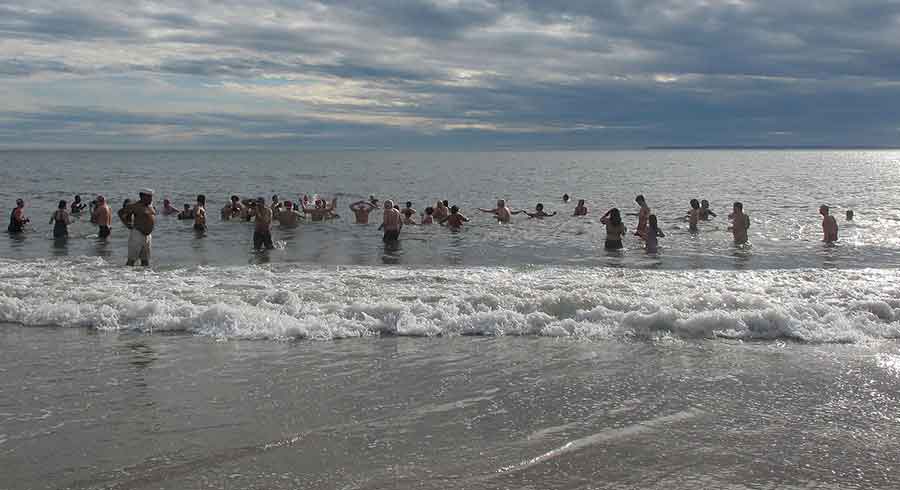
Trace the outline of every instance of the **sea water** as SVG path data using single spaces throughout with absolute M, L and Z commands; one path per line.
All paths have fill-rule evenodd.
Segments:
M 479 152 L 442 153 L 241 151 L 140 151 L 0 152 L 0 203 L 25 198 L 32 223 L 26 235 L 0 239 L 0 488 L 874 488 L 896 488 L 895 470 L 900 321 L 900 234 L 900 151 L 721 151 Z M 189 222 L 158 216 L 151 268 L 124 268 L 127 229 L 115 223 L 110 241 L 98 241 L 86 216 L 76 220 L 65 243 L 55 242 L 47 222 L 59 199 L 105 195 L 114 209 L 144 186 L 179 207 L 200 192 L 208 196 L 209 232 L 197 238 Z M 252 251 L 252 223 L 219 221 L 218 212 L 231 194 L 297 199 L 304 194 L 338 198 L 340 219 L 272 230 L 277 249 L 259 253 Z M 423 208 L 446 198 L 472 220 L 456 233 L 439 226 L 406 226 L 398 248 L 384 248 L 374 211 L 370 225 L 355 225 L 348 204 L 372 195 Z M 634 213 L 634 195 L 645 195 L 665 234 L 658 254 L 648 255 L 629 231 L 623 252 L 604 252 L 600 216 L 612 206 Z M 555 217 L 539 220 L 517 216 L 506 226 L 475 210 L 503 198 L 517 210 L 542 202 Z M 734 200 L 751 216 L 750 247 L 734 247 L 726 219 Z M 708 199 L 717 215 L 693 235 L 684 220 L 691 198 Z M 842 230 L 836 246 L 821 243 L 819 204 L 830 204 Z M 588 217 L 571 217 L 576 200 L 587 200 Z

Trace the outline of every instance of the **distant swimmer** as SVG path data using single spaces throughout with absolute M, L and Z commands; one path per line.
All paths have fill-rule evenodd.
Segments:
M 192 217 L 194 221 L 193 228 L 197 233 L 203 233 L 207 231 L 207 215 L 205 207 L 206 205 L 206 199 L 205 195 L 199 194 L 196 199 L 196 203 L 192 211 Z
M 645 232 L 647 225 L 649 216 L 651 213 L 651 208 L 647 205 L 645 197 L 643 195 L 639 195 L 635 198 L 635 202 L 640 206 L 639 212 L 635 214 L 631 213 L 632 216 L 636 215 L 638 218 L 638 223 L 635 235 L 641 236 L 640 235 Z
M 434 221 L 433 215 L 434 213 L 434 208 L 430 206 L 425 208 L 423 216 L 421 222 L 422 225 L 432 225 Z
M 52 215 L 49 224 L 54 224 L 53 233 L 53 237 L 56 239 L 68 238 L 68 226 L 71 222 L 69 214 L 67 210 L 67 202 L 64 200 L 60 200 L 58 204 L 58 208 Z
M 153 191 L 149 189 L 142 189 L 139 193 L 139 201 L 128 205 L 118 212 L 119 218 L 131 231 L 129 236 L 127 266 L 133 266 L 139 258 L 141 266 L 148 266 L 151 255 L 151 235 L 155 224 L 156 210 L 152 205 Z
M 658 252 L 658 239 L 666 236 L 658 226 L 657 215 L 651 214 L 648 219 L 648 228 L 643 236 L 645 243 L 645 249 L 647 253 L 654 254 Z
M 712 217 L 718 216 L 710 208 L 710 203 L 705 199 L 700 201 L 700 214 L 699 218 L 703 221 L 708 221 Z
M 403 220 L 404 224 L 412 225 L 416 224 L 413 218 L 418 212 L 412 207 L 412 202 L 408 201 L 405 204 L 405 208 L 400 211 L 403 216 Z
M 620 211 L 616 208 L 612 208 L 603 215 L 600 220 L 606 227 L 606 234 L 605 249 L 610 250 L 618 250 L 623 248 L 622 237 L 626 234 L 627 229 L 622 221 Z
M 523 212 L 521 211 L 516 211 L 514 212 L 509 209 L 504 199 L 498 199 L 494 209 L 477 208 L 481 212 L 494 214 L 499 223 L 508 224 L 511 220 L 511 216 Z
M 25 202 L 21 199 L 16 199 L 16 206 L 12 211 L 10 215 L 10 222 L 8 228 L 8 233 L 18 234 L 24 232 L 24 225 L 31 222 L 24 214 Z
M 378 206 L 370 201 L 361 200 L 354 203 L 349 206 L 350 210 L 355 214 L 356 224 L 368 224 L 369 216 L 370 212 Z
M 398 242 L 400 233 L 402 226 L 402 217 L 400 212 L 394 206 L 393 201 L 388 199 L 384 201 L 384 206 L 383 221 L 378 230 L 384 230 L 383 242 L 388 243 Z
M 527 215 L 531 218 L 542 219 L 546 217 L 552 217 L 556 215 L 556 212 L 549 214 L 544 211 L 544 205 L 541 203 L 537 203 L 535 208 L 535 212 L 531 213 L 523 210 L 522 212 Z
M 105 238 L 109 237 L 111 233 L 112 217 L 112 212 L 103 195 L 96 197 L 96 203 L 92 216 L 92 220 L 98 227 L 98 238 Z
M 826 205 L 820 205 L 819 212 L 823 217 L 822 225 L 823 231 L 823 241 L 827 243 L 832 243 L 838 241 L 838 225 L 836 219 L 830 213 L 830 208 Z
M 450 213 L 447 217 L 440 221 L 440 225 L 446 223 L 447 227 L 453 231 L 457 231 L 461 229 L 463 224 L 464 223 L 469 221 L 469 219 L 459 212 L 459 208 L 455 205 L 450 208 Z
M 847 210 L 846 213 L 846 221 L 852 221 L 854 217 L 854 212 L 851 210 Z
M 254 249 L 258 251 L 265 247 L 266 250 L 272 250 L 274 246 L 271 235 L 271 226 L 273 219 L 273 213 L 271 209 L 265 205 L 265 199 L 262 197 L 258 197 L 252 212 L 255 224 L 253 237 Z
M 585 204 L 585 199 L 579 199 L 573 214 L 573 216 L 586 216 L 588 213 L 588 209 Z
M 700 218 L 701 214 L 700 203 L 697 199 L 691 199 L 690 204 L 691 208 L 686 218 L 689 224 L 689 230 L 692 232 L 698 232 L 698 225 Z
M 86 206 L 82 201 L 81 195 L 75 195 L 72 203 L 70 209 L 71 214 L 76 215 L 80 214 Z
M 272 196 L 272 201 L 269 208 L 273 211 L 273 216 L 277 216 L 280 211 L 281 211 L 283 204 L 279 199 L 278 195 L 276 194 Z
M 230 199 L 230 203 L 223 207 L 221 211 L 221 218 L 224 220 L 229 220 L 236 219 L 240 218 L 243 211 L 243 206 L 240 201 L 240 197 L 236 195 L 232 195 Z
M 175 214 L 180 214 L 179 210 L 172 205 L 170 199 L 163 199 L 163 206 L 162 215 L 169 216 Z M 184 218 L 187 219 L 189 218 Z
M 446 204 L 445 205 L 446 201 L 437 201 L 434 210 L 433 215 L 435 220 L 440 223 L 449 216 L 449 210 Z
M 193 211 L 189 203 L 184 203 L 182 211 L 177 214 L 177 219 L 182 220 L 189 220 L 193 219 Z
M 750 217 L 743 212 L 743 206 L 741 202 L 735 202 L 733 205 L 733 211 L 729 216 L 732 222 L 732 226 L 728 228 L 733 234 L 735 244 L 744 244 L 748 242 L 748 235 L 747 231 L 750 226 Z
M 301 219 L 305 219 L 304 215 L 295 209 L 291 201 L 284 201 L 280 211 L 275 217 L 281 226 L 286 227 L 296 227 Z
M 570 197 L 567 193 L 563 195 L 562 198 L 563 203 L 567 203 L 570 201 Z

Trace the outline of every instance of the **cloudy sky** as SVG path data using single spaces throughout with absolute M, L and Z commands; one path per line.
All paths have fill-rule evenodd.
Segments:
M 120 1 L 0 0 L 0 145 L 51 146 L 298 146 L 310 148 L 578 148 L 662 145 L 897 145 L 900 134 L 900 1 L 765 0 L 731 0 L 370 0 Z

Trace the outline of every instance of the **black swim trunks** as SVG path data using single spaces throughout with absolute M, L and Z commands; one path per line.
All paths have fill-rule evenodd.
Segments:
M 271 233 L 267 231 L 263 232 L 261 231 L 255 231 L 253 236 L 254 244 L 254 248 L 259 251 L 264 245 L 267 250 L 274 248 L 273 242 L 271 237 Z
M 383 241 L 386 243 L 391 242 L 395 242 L 399 240 L 400 230 L 385 230 L 384 232 Z
M 606 240 L 605 243 L 605 249 L 610 250 L 618 250 L 623 248 L 623 245 L 621 240 Z
M 197 223 L 196 222 L 193 226 L 193 229 L 197 232 L 206 232 L 207 228 L 205 225 Z
M 111 232 L 111 231 L 110 227 L 104 225 L 100 225 L 99 228 L 98 233 L 98 237 L 101 238 L 105 238 L 110 236 Z

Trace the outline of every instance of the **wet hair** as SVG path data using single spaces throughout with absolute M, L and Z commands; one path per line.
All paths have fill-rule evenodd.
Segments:
M 644 202 L 645 202 L 645 197 L 642 195 L 638 195 L 635 199 L 635 201 L 639 203 Z
M 433 207 L 429 206 L 425 208 L 425 214 L 428 215 L 432 215 L 434 211 Z
M 455 205 L 450 208 L 451 215 L 452 214 L 456 214 L 460 211 L 459 210 L 458 206 Z
M 172 202 L 168 199 L 164 199 L 163 202 L 165 204 L 169 204 Z
M 570 197 L 567 193 L 562 196 L 564 201 L 569 201 Z
M 65 200 L 60 200 L 58 204 L 58 209 L 65 209 L 67 206 L 67 201 Z
M 442 202 L 443 206 L 448 207 L 449 205 L 449 201 L 447 200 L 443 200 Z
M 412 207 L 412 203 L 409 201 L 408 200 L 405 204 L 406 208 L 410 208 Z
M 821 211 L 825 211 L 827 214 L 830 210 L 830 209 L 828 205 L 823 205 L 825 204 L 821 205 L 819 209 L 821 213 Z
M 205 204 L 206 200 L 206 198 L 204 194 L 199 194 L 197 197 L 197 202 L 201 204 Z
M 544 206 L 542 203 L 537 203 L 535 208 L 539 211 L 542 210 L 543 210 Z
M 704 199 L 700 201 L 702 207 L 706 208 L 709 207 L 709 201 L 705 199 Z
M 609 213 L 609 222 L 613 225 L 618 226 L 622 224 L 621 214 L 618 208 L 612 208 Z
M 131 204 L 132 200 L 127 198 L 123 201 L 123 208 L 128 206 Z
M 76 202 L 80 202 L 81 200 L 81 196 L 79 195 L 75 195 L 74 197 L 74 201 Z
M 656 230 L 658 230 L 658 222 L 657 217 L 655 214 L 651 214 L 648 218 L 648 225 L 651 229 Z
M 277 194 L 273 194 L 272 199 L 273 202 L 278 201 L 278 196 Z
M 394 209 L 399 210 L 400 210 L 400 207 L 397 203 L 395 206 L 394 204 Z
M 743 209 L 743 204 L 740 202 L 734 202 L 733 207 L 734 209 L 742 211 Z
M 698 209 L 700 208 L 700 204 L 698 200 L 696 199 L 691 199 L 690 201 L 690 205 L 692 209 Z
M 235 195 L 232 195 L 230 198 L 231 201 L 240 201 L 240 200 L 239 196 Z
M 846 213 L 846 219 L 848 220 L 852 220 L 854 215 L 854 214 L 853 210 L 847 210 Z

